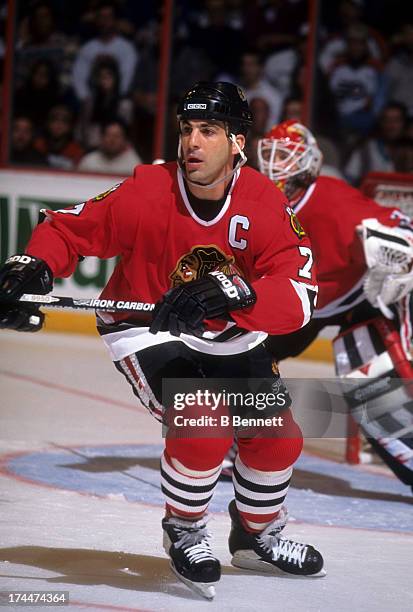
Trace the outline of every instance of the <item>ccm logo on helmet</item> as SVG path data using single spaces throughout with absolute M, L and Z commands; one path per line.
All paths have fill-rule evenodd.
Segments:
M 32 261 L 32 257 L 25 255 L 14 255 L 7 259 L 8 260 L 4 263 L 11 263 L 18 262 L 23 264 L 27 264 L 31 262 Z
M 187 109 L 200 109 L 204 110 L 207 108 L 207 104 L 203 103 L 188 103 L 186 106 Z

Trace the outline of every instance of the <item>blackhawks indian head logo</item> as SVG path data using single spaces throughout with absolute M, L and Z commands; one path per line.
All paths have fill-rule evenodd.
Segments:
M 291 227 L 294 232 L 298 237 L 300 239 L 307 235 L 299 220 L 297 216 L 294 212 L 290 207 L 286 207 L 286 210 L 290 217 L 290 223 Z
M 206 246 L 197 246 L 192 248 L 190 252 L 184 255 L 179 259 L 177 264 L 170 276 L 171 282 L 171 286 L 175 287 L 182 284 L 202 277 L 208 273 L 215 270 L 219 270 L 227 274 L 241 273 L 234 263 L 234 257 L 226 255 L 221 249 L 214 245 L 208 245 Z

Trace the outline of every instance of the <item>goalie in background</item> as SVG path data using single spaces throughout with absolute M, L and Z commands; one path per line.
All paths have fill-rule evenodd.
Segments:
M 366 386 L 366 378 L 393 376 L 404 380 L 413 378 L 411 345 L 413 272 L 413 227 L 409 218 L 396 208 L 384 208 L 341 180 L 319 175 L 323 156 L 312 133 L 304 126 L 291 119 L 273 128 L 258 144 L 259 171 L 265 174 L 284 192 L 310 237 L 318 272 L 319 298 L 312 320 L 307 327 L 286 336 L 272 336 L 268 341 L 271 351 L 280 359 L 300 354 L 326 325 L 341 325 L 340 333 L 333 343 L 337 375 L 344 377 L 361 377 L 361 385 Z M 408 388 L 395 390 L 394 385 L 391 390 L 370 396 L 362 429 L 374 449 L 403 483 L 413 486 L 413 416 Z M 353 416 L 357 419 L 360 407 L 351 402 Z
M 360 387 L 352 391 L 347 398 L 352 414 L 373 448 L 404 484 L 413 486 L 413 408 L 409 380 L 413 380 L 412 354 L 413 226 L 410 219 L 396 208 L 385 208 L 341 180 L 319 175 L 322 162 L 322 154 L 311 131 L 295 120 L 288 120 L 272 128 L 258 143 L 259 170 L 269 177 L 286 196 L 310 238 L 317 269 L 319 296 L 313 318 L 307 326 L 291 334 L 269 337 L 266 342 L 277 361 L 296 356 L 303 352 L 327 325 L 340 325 L 340 333 L 333 341 L 336 371 L 341 378 L 359 378 Z M 223 475 L 228 477 L 231 473 L 231 449 L 224 463 Z M 390 384 L 371 385 L 371 377 L 385 381 Z

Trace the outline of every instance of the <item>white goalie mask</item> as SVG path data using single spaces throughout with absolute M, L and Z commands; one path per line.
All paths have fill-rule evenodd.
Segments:
M 323 157 L 316 140 L 309 129 L 295 120 L 288 120 L 272 128 L 258 143 L 258 159 L 260 171 L 271 179 L 285 194 L 289 200 L 293 200 L 299 190 L 305 189 L 314 182 L 319 175 Z

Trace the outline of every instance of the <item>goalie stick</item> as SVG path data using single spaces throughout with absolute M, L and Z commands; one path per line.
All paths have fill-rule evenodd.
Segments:
M 18 301 L 22 302 L 35 304 L 49 308 L 67 308 L 85 310 L 98 310 L 108 312 L 123 312 L 140 311 L 149 312 L 154 309 L 155 304 L 151 303 L 126 300 L 116 300 L 96 298 L 77 298 L 49 295 L 23 294 Z

